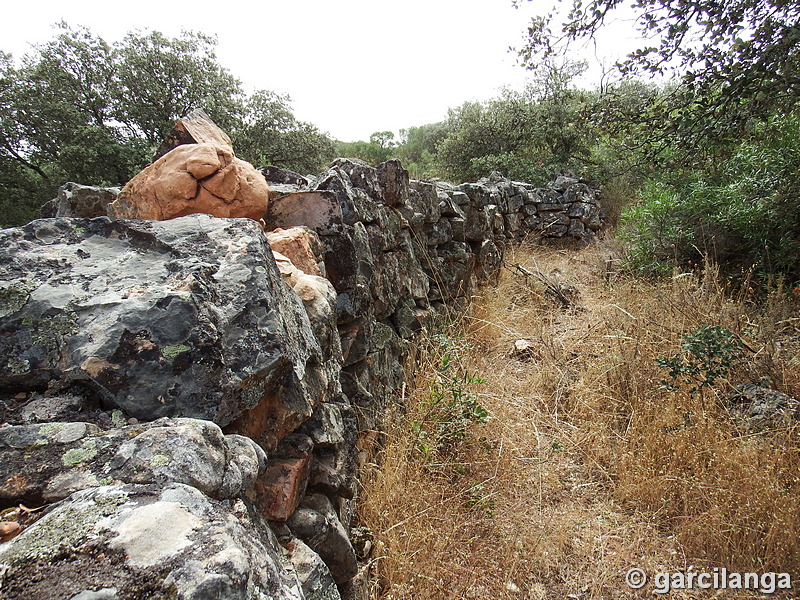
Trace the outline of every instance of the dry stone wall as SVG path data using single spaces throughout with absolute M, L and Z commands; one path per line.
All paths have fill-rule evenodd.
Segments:
M 95 215 L 113 202 L 117 191 L 68 184 L 54 203 L 58 216 L 0 232 L 0 509 L 7 509 L 0 547 L 0 587 L 7 597 L 132 598 L 144 588 L 152 598 L 263 598 L 296 599 L 357 597 L 366 547 L 351 540 L 358 497 L 358 469 L 390 403 L 396 402 L 408 367 L 408 341 L 435 321 L 466 308 L 474 286 L 497 280 L 505 247 L 527 236 L 589 238 L 603 226 L 598 192 L 563 174 L 544 190 L 497 175 L 470 184 L 412 181 L 396 159 L 373 168 L 357 160 L 338 159 L 322 174 L 311 178 L 269 167 L 260 170 L 270 188 L 265 233 L 256 221 L 195 214 L 166 221 L 117 220 Z M 41 519 L 14 506 L 47 504 Z

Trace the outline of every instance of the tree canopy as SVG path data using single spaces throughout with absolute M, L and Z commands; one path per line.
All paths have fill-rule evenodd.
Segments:
M 231 136 L 237 156 L 258 164 L 268 162 L 293 170 L 317 171 L 333 157 L 333 143 L 310 124 L 296 120 L 288 99 L 263 89 L 247 97 L 239 80 L 216 60 L 215 38 L 188 31 L 173 39 L 158 32 L 130 32 L 122 41 L 110 44 L 83 27 L 73 27 L 61 22 L 56 36 L 16 63 L 9 54 L 0 53 L 0 226 L 20 224 L 36 216 L 39 206 L 54 196 L 58 186 L 69 180 L 92 185 L 123 185 L 148 162 L 157 146 L 178 119 L 196 108 L 202 108 Z
M 552 15 L 532 20 L 528 33 L 527 42 L 520 52 L 523 63 L 534 69 L 541 58 L 563 51 L 572 42 L 594 36 L 613 15 L 623 9 L 633 13 L 644 44 L 616 66 L 625 78 L 646 74 L 674 75 L 676 85 L 645 112 L 627 117 L 646 126 L 656 155 L 676 145 L 689 156 L 699 149 L 699 141 L 720 144 L 731 141 L 752 130 L 754 121 L 767 118 L 777 110 L 789 111 L 796 107 L 800 98 L 800 0 L 744 0 L 707 2 L 700 0 L 574 0 L 570 11 L 560 24 Z

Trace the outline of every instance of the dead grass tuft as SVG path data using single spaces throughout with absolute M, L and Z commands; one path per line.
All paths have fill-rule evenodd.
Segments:
M 800 429 L 794 427 L 755 436 L 737 427 L 722 402 L 733 383 L 754 383 L 767 376 L 776 388 L 791 395 L 800 394 L 800 321 L 792 295 L 781 291 L 756 299 L 745 284 L 737 294 L 711 268 L 653 284 L 614 272 L 618 252 L 608 241 L 576 252 L 542 247 L 519 247 L 506 259 L 554 283 L 572 286 L 581 294 L 570 309 L 557 307 L 540 279 L 507 269 L 496 287 L 484 290 L 467 321 L 424 347 L 415 390 L 406 400 L 406 411 L 392 416 L 378 461 L 368 467 L 361 516 L 376 534 L 375 563 L 383 598 L 494 598 L 585 599 L 649 597 L 652 587 L 636 593 L 625 586 L 623 576 L 634 565 L 649 573 L 697 568 L 800 573 Z M 733 330 L 743 344 L 743 358 L 725 379 L 701 396 L 661 389 L 665 374 L 654 359 L 680 351 L 681 336 L 705 323 Z M 464 385 L 492 417 L 487 423 L 470 425 L 466 437 L 448 451 L 421 452 L 419 424 L 441 371 L 441 353 L 449 353 L 458 371 L 487 379 L 484 385 Z M 534 343 L 529 355 L 514 356 L 514 342 L 523 338 Z M 672 591 L 672 598 L 713 597 L 695 592 Z

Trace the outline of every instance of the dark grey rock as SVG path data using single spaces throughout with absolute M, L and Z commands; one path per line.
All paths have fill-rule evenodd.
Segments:
M 584 237 L 585 231 L 585 227 L 582 221 L 578 219 L 571 219 L 570 223 L 568 228 L 567 235 L 579 238 Z
M 318 553 L 328 567 L 336 583 L 343 583 L 353 578 L 358 571 L 357 560 L 346 529 L 340 522 L 337 514 L 330 500 L 322 494 L 312 494 L 303 499 L 300 508 L 287 520 L 287 524 L 295 536 L 301 539 L 313 550 Z
M 286 184 L 298 186 L 300 188 L 307 188 L 310 184 L 310 180 L 306 177 L 300 174 L 290 170 L 281 168 L 273 165 L 266 165 L 256 169 L 263 174 L 268 183 Z
M 69 182 L 60 187 L 55 201 L 56 205 L 56 211 L 53 217 L 69 217 L 90 218 L 106 216 L 108 205 L 116 200 L 121 190 L 117 187 L 98 187 L 82 185 L 74 182 Z
M 212 420 L 224 426 L 278 391 L 289 412 L 308 418 L 320 392 L 309 388 L 314 378 L 303 376 L 320 362 L 321 351 L 299 298 L 284 284 L 259 224 L 247 219 L 219 219 L 199 214 L 163 222 L 68 219 L 37 220 L 24 227 L 0 231 L 0 390 L 17 391 L 57 386 L 78 387 L 144 421 L 164 416 L 186 416 Z
M 408 171 L 403 168 L 399 160 L 395 159 L 391 159 L 380 164 L 377 168 L 377 180 L 382 192 L 382 195 L 387 205 L 392 206 L 400 204 L 404 204 L 408 201 L 409 193 L 409 176 Z

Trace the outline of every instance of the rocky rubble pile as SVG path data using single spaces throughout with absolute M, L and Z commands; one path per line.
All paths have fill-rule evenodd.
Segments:
M 269 234 L 255 220 L 219 218 L 199 213 L 163 221 L 88 218 L 86 207 L 114 206 L 114 192 L 70 184 L 57 204 L 59 217 L 0 232 L 0 478 L 0 509 L 10 525 L 0 547 L 0 590 L 6 598 L 158 598 L 356 598 L 363 592 L 365 545 L 353 543 L 359 465 L 370 459 L 371 442 L 404 382 L 409 339 L 436 319 L 465 308 L 474 286 L 497 278 L 506 245 L 527 235 L 589 237 L 602 226 L 597 191 L 563 175 L 546 190 L 494 176 L 463 186 L 410 180 L 398 160 L 373 168 L 357 160 L 337 159 L 324 174 L 311 178 L 273 168 L 263 169 L 258 193 Z M 179 130 L 175 149 L 163 148 L 163 165 L 205 143 Z M 162 170 L 160 189 L 180 190 Z M 185 180 L 186 161 L 174 169 Z

